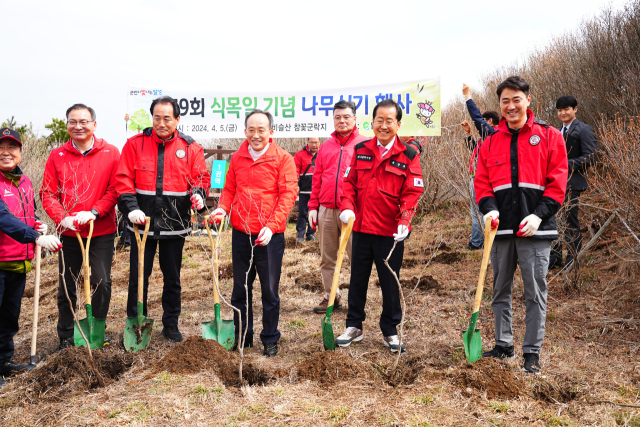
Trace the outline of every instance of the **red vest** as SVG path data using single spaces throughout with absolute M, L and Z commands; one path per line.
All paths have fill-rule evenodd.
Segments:
M 32 184 L 26 175 L 21 176 L 18 187 L 2 173 L 0 173 L 0 201 L 4 203 L 8 211 L 26 224 L 32 227 L 35 226 L 35 213 L 34 192 Z M 10 237 L 0 231 L 0 261 L 16 261 L 29 260 L 34 258 L 35 250 L 35 244 L 32 243 L 26 244 L 19 243 Z

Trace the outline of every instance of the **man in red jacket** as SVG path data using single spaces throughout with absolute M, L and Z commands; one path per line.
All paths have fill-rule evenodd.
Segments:
M 115 174 L 120 158 L 118 148 L 93 135 L 97 126 L 95 111 L 83 104 L 75 104 L 66 111 L 67 129 L 71 139 L 62 146 L 52 151 L 47 161 L 40 193 L 44 209 L 58 227 L 64 247 L 63 255 L 58 257 L 60 277 L 57 299 L 59 314 L 57 330 L 60 341 L 59 351 L 73 345 L 74 321 L 64 288 L 65 283 L 75 311 L 77 305 L 76 282 L 82 271 L 82 250 L 75 234 L 78 230 L 85 244 L 89 229 L 88 222 L 95 221 L 89 254 L 91 270 L 90 284 L 94 293 L 92 299 L 93 314 L 95 318 L 106 319 L 111 297 L 111 268 L 116 228 L 115 217 L 116 192 L 115 187 Z M 109 343 L 109 338 L 105 337 L 105 342 Z
M 342 100 L 335 104 L 333 112 L 335 130 L 329 139 L 322 144 L 317 153 L 310 200 L 308 204 L 309 214 L 309 221 L 314 229 L 318 226 L 321 260 L 320 267 L 324 289 L 323 298 L 319 305 L 312 310 L 316 313 L 326 313 L 337 256 L 341 231 L 341 223 L 339 219 L 341 202 L 343 195 L 343 185 L 344 175 L 351 161 L 356 143 L 369 139 L 359 134 L 356 124 L 356 104 L 350 101 Z M 337 292 L 334 304 L 334 311 L 341 308 L 341 297 Z M 350 237 L 347 247 L 347 254 L 351 260 L 352 253 Z
M 162 334 L 173 343 L 183 341 L 178 326 L 178 320 L 181 310 L 181 295 L 180 274 L 183 248 L 186 236 L 191 230 L 189 208 L 203 211 L 210 184 L 210 176 L 206 167 L 203 148 L 190 137 L 176 130 L 180 117 L 180 110 L 176 100 L 166 95 L 153 100 L 150 109 L 154 127 L 144 129 L 141 133 L 129 139 L 123 148 L 121 161 L 116 174 L 116 186 L 119 208 L 133 224 L 144 226 L 146 217 L 150 217 L 151 222 L 144 257 L 144 277 L 143 314 L 147 317 L 147 302 L 149 281 L 156 252 L 159 251 L 159 265 L 164 277 L 162 300 L 163 314 L 162 318 L 163 326 Z M 138 279 L 138 247 L 132 244 L 130 255 L 130 269 L 127 317 L 137 317 Z M 139 233 L 144 233 L 144 227 L 139 227 Z
M 403 318 L 397 281 L 383 262 L 396 244 L 388 263 L 398 277 L 403 257 L 404 239 L 408 237 L 415 208 L 424 189 L 419 152 L 416 146 L 397 137 L 397 132 L 401 125 L 402 109 L 395 101 L 386 98 L 373 109 L 373 127 L 375 138 L 356 144 L 351 164 L 345 173 L 344 192 L 341 204 L 340 220 L 347 224 L 351 216 L 355 218 L 353 229 L 353 256 L 351 260 L 351 277 L 348 298 L 348 309 L 345 332 L 336 339 L 336 344 L 342 348 L 363 339 L 363 323 L 366 317 L 365 308 L 369 279 L 374 261 L 378 273 L 383 299 L 383 306 L 379 324 L 383 335 L 383 342 L 392 352 L 405 351 L 405 343 L 401 348 L 396 328 Z
M 304 242 L 306 230 L 306 240 L 311 241 L 317 240 L 314 229 L 308 220 L 308 203 L 310 199 L 312 181 L 316 156 L 320 145 L 320 140 L 316 137 L 309 137 L 306 145 L 302 150 L 298 151 L 294 157 L 298 176 L 299 196 L 297 225 L 296 223 L 297 239 L 298 243 Z
M 232 255 L 234 286 L 231 301 L 232 305 L 241 311 L 242 321 L 242 335 L 246 334 L 245 347 L 253 347 L 253 310 L 252 305 L 253 283 L 257 274 L 260 279 L 263 309 L 261 340 L 264 346 L 264 355 L 271 357 L 278 353 L 277 343 L 281 335 L 278 328 L 280 300 L 278 291 L 285 245 L 284 234 L 287 216 L 293 207 L 298 189 L 296 168 L 292 156 L 272 141 L 273 129 L 273 117 L 269 112 L 254 110 L 245 117 L 245 134 L 247 139 L 231 157 L 229 169 L 217 209 L 213 211 L 212 220 L 218 221 L 229 212 L 232 228 Z M 240 334 L 238 313 L 234 311 L 235 335 L 236 348 Z M 248 307 L 246 307 L 248 289 Z
M 485 221 L 490 217 L 494 228 L 498 227 L 491 254 L 494 277 L 492 306 L 495 324 L 495 347 L 482 357 L 514 358 L 512 322 L 512 291 L 516 266 L 520 266 L 524 290 L 526 310 L 526 330 L 523 341 L 524 371 L 538 375 L 541 371 L 539 356 L 545 330 L 547 295 L 546 275 L 548 270 L 551 242 L 558 237 L 555 215 L 564 200 L 567 184 L 568 166 L 567 153 L 564 139 L 558 130 L 535 117 L 529 107 L 531 100 L 528 83 L 519 76 L 511 76 L 498 86 L 497 93 L 503 117 L 495 133 L 486 138 L 479 151 L 474 183 L 477 203 Z

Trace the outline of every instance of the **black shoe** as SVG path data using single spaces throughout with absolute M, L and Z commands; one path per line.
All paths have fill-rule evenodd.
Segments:
M 483 249 L 483 246 L 475 246 L 470 241 L 466 249 L 469 250 L 478 250 Z
M 8 361 L 1 365 L 0 366 L 0 375 L 4 375 L 20 371 L 25 370 L 28 368 L 29 364 L 19 364 Z
M 319 239 L 314 235 L 309 235 L 311 236 L 307 236 L 306 239 L 308 241 L 316 241 Z
M 499 359 L 512 358 L 514 357 L 514 346 L 506 347 L 496 345 L 493 350 L 483 353 L 482 356 L 484 358 L 488 358 L 490 357 Z
M 72 337 L 70 338 L 60 338 L 60 344 L 57 350 L 59 352 L 69 347 L 75 347 L 74 339 Z
M 249 338 L 246 338 L 244 343 L 243 348 L 253 348 L 253 340 Z M 231 351 L 238 351 L 238 347 L 239 339 L 240 338 L 236 337 L 234 343 L 233 348 L 232 346 Z
M 302 243 L 304 242 L 304 238 L 300 237 L 297 238 L 297 243 Z
M 541 366 L 539 360 L 539 355 L 534 353 L 524 353 L 524 362 L 523 371 L 534 374 L 539 375 L 541 372 Z
M 275 343 L 265 343 L 264 345 L 264 349 L 263 354 L 268 357 L 272 357 L 277 355 L 278 351 L 278 347 L 277 342 Z
M 173 326 L 175 327 L 164 327 L 161 333 L 163 335 L 169 340 L 173 342 L 181 342 L 183 339 L 182 335 L 179 330 L 177 326 Z
M 7 381 L 1 376 L 0 377 L 0 388 L 5 387 L 3 386 L 7 385 Z

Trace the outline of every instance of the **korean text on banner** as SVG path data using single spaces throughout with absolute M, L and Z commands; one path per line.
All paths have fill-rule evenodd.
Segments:
M 224 160 L 214 160 L 213 163 L 211 175 L 211 188 L 218 189 L 224 188 L 225 181 L 228 170 L 229 163 Z

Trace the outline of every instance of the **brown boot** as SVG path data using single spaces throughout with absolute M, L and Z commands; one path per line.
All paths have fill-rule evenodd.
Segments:
M 328 298 L 324 297 L 321 303 L 313 309 L 314 313 L 318 314 L 322 314 L 326 313 L 329 301 Z M 334 303 L 334 306 L 333 310 L 335 311 L 341 309 L 341 299 L 340 295 L 336 295 Z

